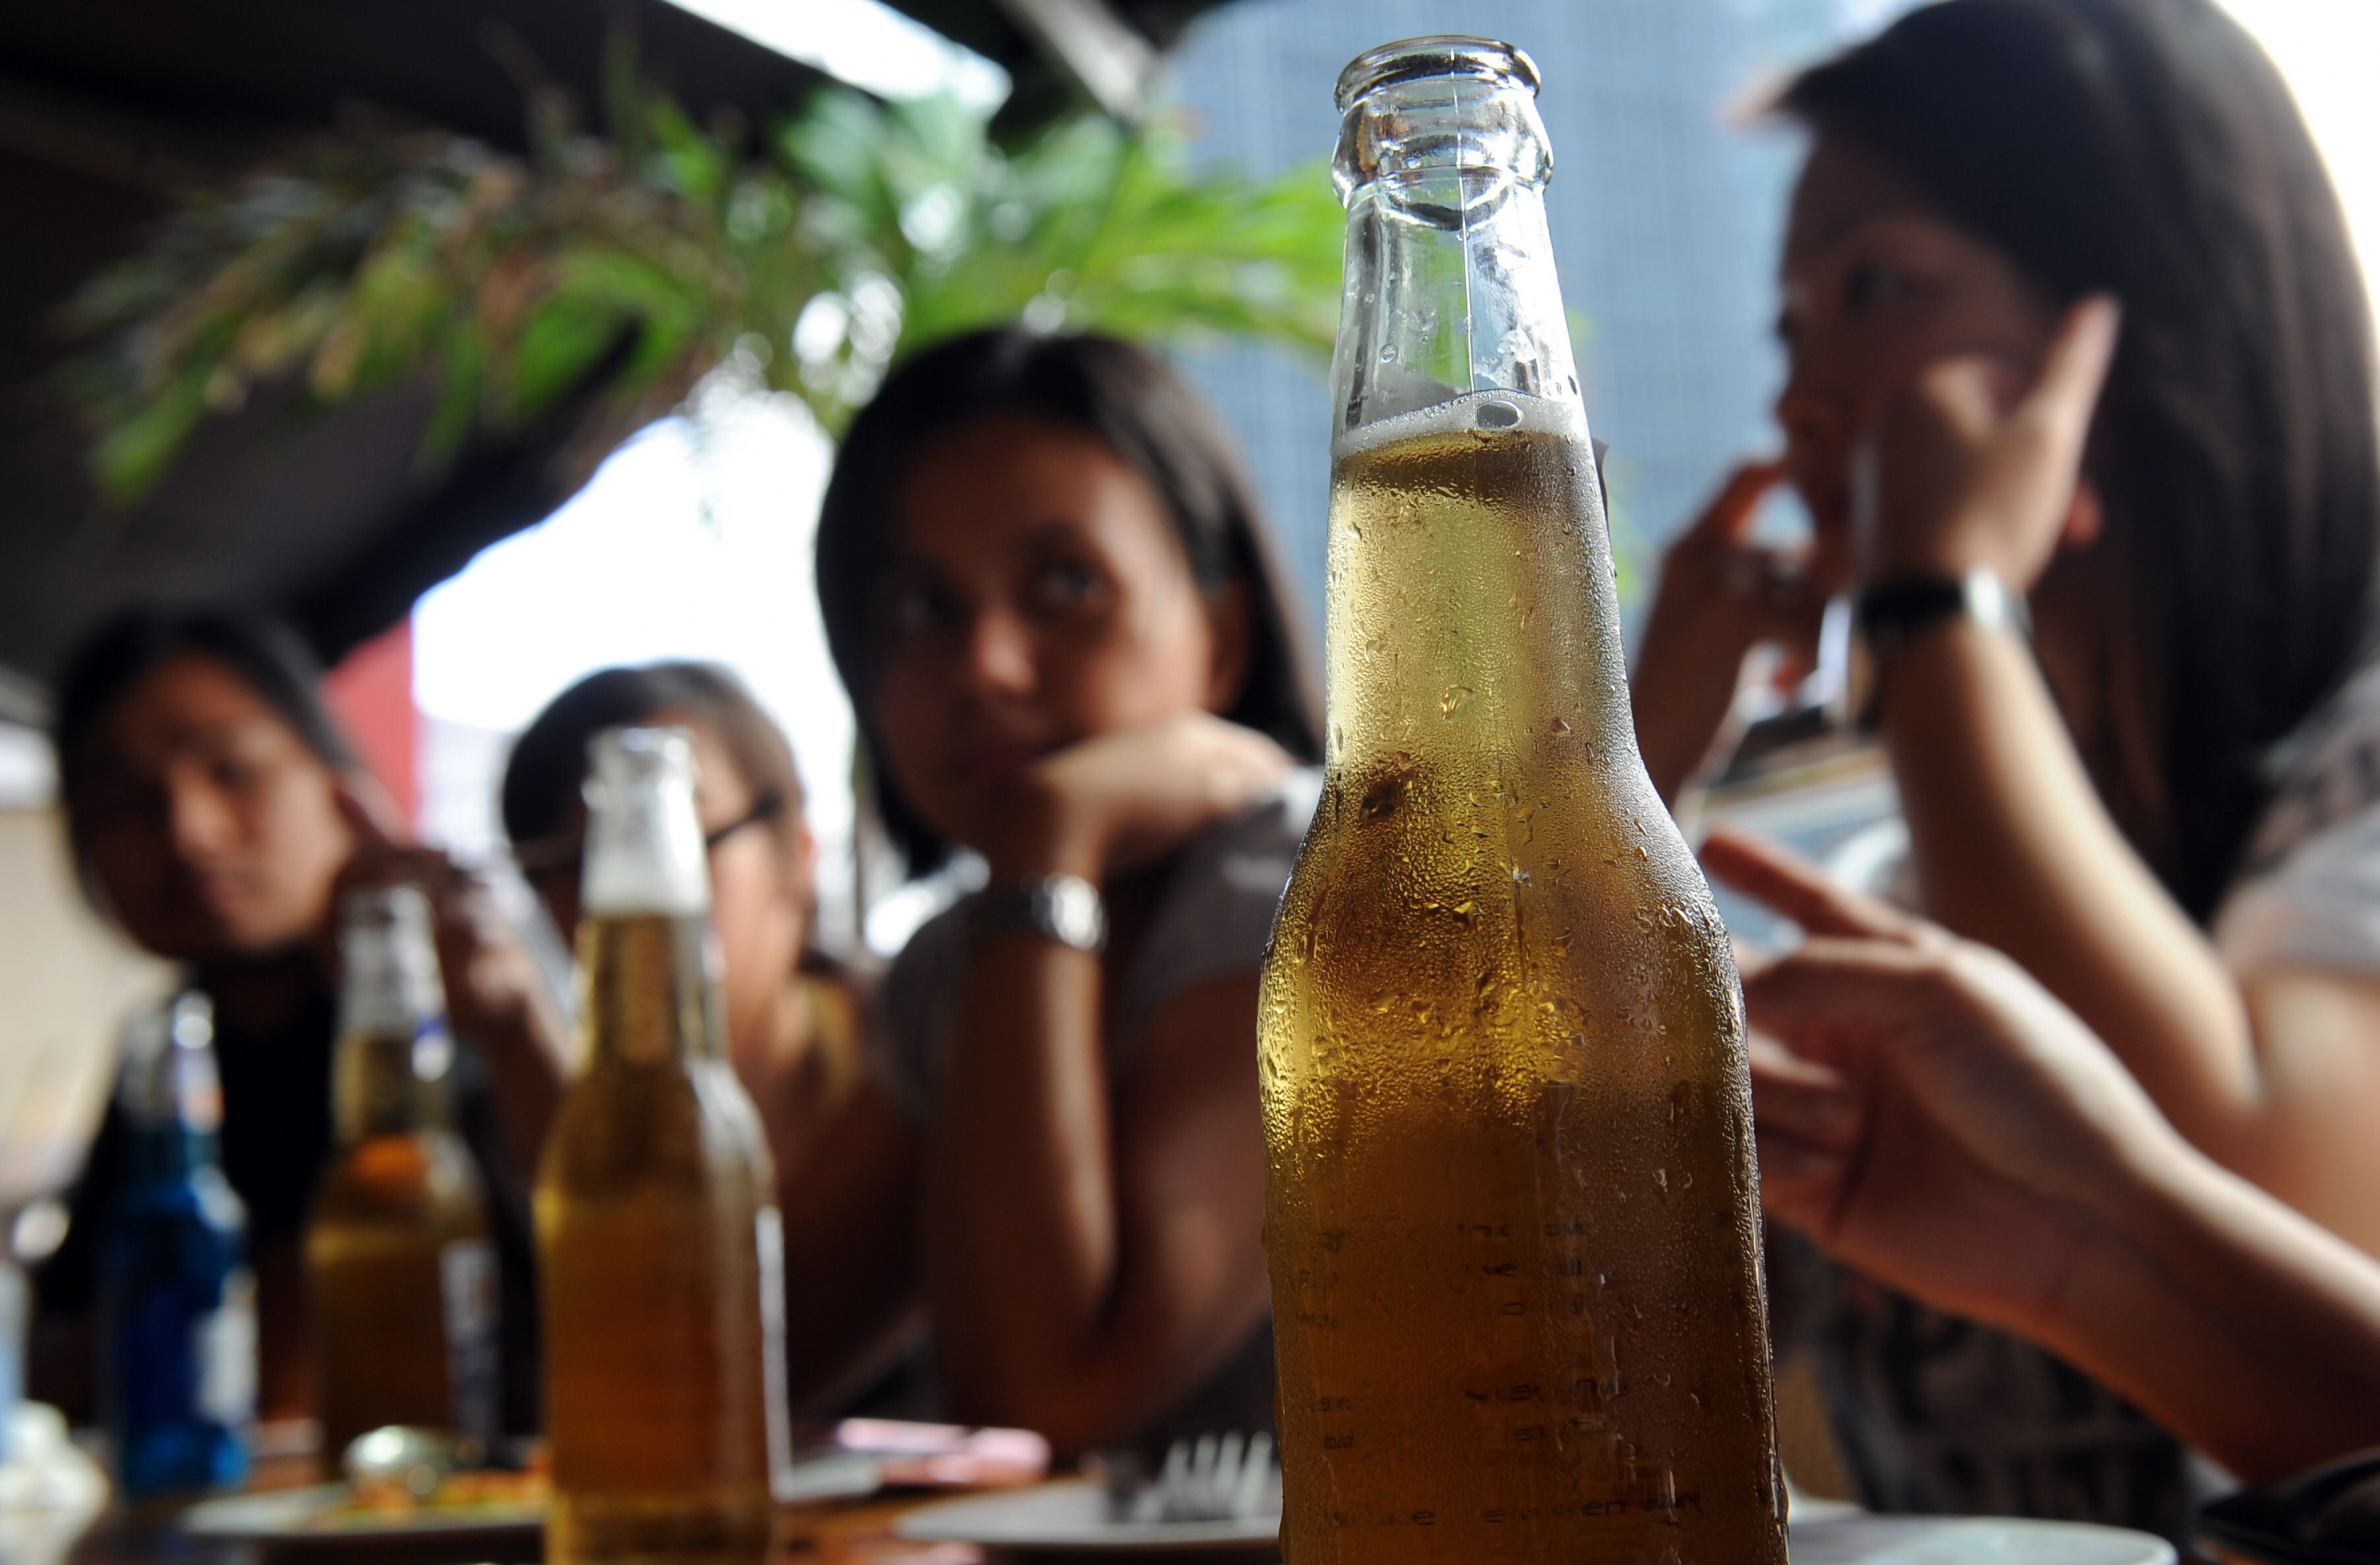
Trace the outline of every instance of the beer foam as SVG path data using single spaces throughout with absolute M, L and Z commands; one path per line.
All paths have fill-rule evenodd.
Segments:
M 583 908 L 589 915 L 657 915 L 670 916 L 698 916 L 710 910 L 710 889 L 704 865 L 698 859 L 690 864 L 678 858 L 660 863 L 649 857 L 591 853 L 586 872 Z
M 1334 436 L 1331 453 L 1334 461 L 1389 444 L 1417 438 L 1443 438 L 1475 430 L 1500 431 L 1518 429 L 1550 432 L 1569 439 L 1585 440 L 1589 432 L 1582 407 L 1574 399 L 1541 397 L 1514 391 L 1490 388 L 1457 394 L 1447 401 L 1370 422 Z
M 682 728 L 627 727 L 606 730 L 589 746 L 594 773 L 586 789 L 589 816 L 582 906 L 589 914 L 691 916 L 708 911 L 710 902 L 707 853 L 695 805 L 691 738 Z

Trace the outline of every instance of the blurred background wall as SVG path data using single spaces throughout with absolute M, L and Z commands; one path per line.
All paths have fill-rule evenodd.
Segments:
M 1791 135 L 1753 118 L 1762 88 L 1901 6 L 1868 0 L 1247 0 L 1204 17 L 1176 57 L 1176 94 L 1199 119 L 1202 154 L 1267 174 L 1330 150 L 1337 134 L 1331 86 L 1346 60 L 1378 41 L 1437 32 L 1481 32 L 1522 43 L 1544 73 L 1541 104 L 1556 163 L 1548 205 L 1566 304 L 1586 329 L 1578 347 L 1591 427 L 1611 448 L 1609 473 L 1627 568 L 1644 580 L 1666 538 L 1731 462 L 1773 442 L 1767 414 L 1780 362 L 1771 339 L 1778 236 L 1796 148 Z M 1236 346 L 1191 358 L 1196 371 L 1239 431 L 1318 604 L 1329 422 L 1319 371 L 1275 349 Z

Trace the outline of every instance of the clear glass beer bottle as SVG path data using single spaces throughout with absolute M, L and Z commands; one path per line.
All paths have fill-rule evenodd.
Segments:
M 759 1560 L 770 1547 L 773 1481 L 785 1464 L 781 1235 L 771 1162 L 759 1116 L 725 1057 L 703 840 L 695 807 L 691 740 L 682 729 L 609 729 L 592 743 L 577 965 L 588 1061 L 548 1135 L 536 1198 L 553 1494 L 545 1542 L 551 1565 L 661 1558 L 717 1562 Z
M 1329 718 L 1325 793 L 1282 905 L 1264 979 L 1260 1037 L 1288 1565 L 1493 1560 L 1782 1563 L 1784 1540 L 1772 1421 L 1741 989 L 1706 884 L 1648 782 L 1633 740 L 1605 517 L 1542 207 L 1551 164 L 1527 56 L 1488 40 L 1430 37 L 1370 51 L 1342 75 L 1336 176 L 1349 212 L 1343 308 L 1333 368 L 1333 477 L 1328 561 Z
M 412 886 L 354 891 L 341 905 L 341 1019 L 332 1063 L 334 1150 L 314 1196 L 305 1244 L 318 1413 L 332 1463 L 357 1436 L 384 1425 L 407 1425 L 448 1432 L 470 1457 L 484 1451 L 498 1431 L 497 1324 L 499 1288 L 484 1184 L 468 1148 L 453 1128 L 448 1086 L 455 1057 L 426 897 Z

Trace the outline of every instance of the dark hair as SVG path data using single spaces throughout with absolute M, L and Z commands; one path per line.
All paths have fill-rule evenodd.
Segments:
M 805 795 L 787 739 L 739 678 L 722 666 L 696 661 L 662 661 L 644 666 L 610 668 L 586 676 L 552 700 L 517 738 L 508 759 L 502 784 L 501 810 L 507 836 L 516 845 L 558 834 L 568 819 L 588 770 L 588 746 L 596 734 L 610 727 L 638 722 L 666 711 L 684 712 L 703 723 L 724 747 L 757 796 L 775 795 L 783 807 L 776 823 L 782 827 L 799 818 Z
M 132 608 L 105 621 L 79 645 L 57 682 L 52 737 L 61 768 L 63 798 L 71 822 L 85 746 L 115 704 L 155 669 L 179 657 L 199 656 L 215 661 L 235 674 L 282 718 L 308 749 L 327 767 L 342 770 L 357 766 L 356 753 L 320 698 L 322 667 L 292 629 L 273 619 L 225 608 L 153 605 Z
M 1952 221 L 2002 250 L 2034 285 L 2062 304 L 2104 290 L 2123 303 L 2122 337 L 2095 418 L 2087 466 L 2106 515 L 2106 540 L 2125 578 L 2163 776 L 2146 781 L 2165 799 L 2166 843 L 2136 843 L 2185 908 L 2204 920 L 2229 882 L 2270 790 L 2263 758 L 2350 675 L 2369 649 L 2380 487 L 2368 299 L 2337 197 L 2286 85 L 2253 40 L 2208 0 L 1951 0 L 1915 11 L 1873 40 L 1798 78 L 1780 98 L 1785 114 L 1879 157 Z
M 889 563 L 888 536 L 896 493 L 917 451 L 931 437 L 981 417 L 1015 413 L 1092 435 L 1146 480 L 1162 500 L 1198 585 L 1207 589 L 1245 582 L 1251 601 L 1253 642 L 1247 677 L 1225 718 L 1268 734 L 1302 761 L 1320 759 L 1320 725 L 1306 637 L 1258 501 L 1222 427 L 1200 398 L 1155 356 L 1127 342 L 1099 334 L 1049 335 L 1007 326 L 971 334 L 936 346 L 901 365 L 853 424 L 842 445 L 823 503 L 817 538 L 817 579 L 830 647 L 871 749 L 871 610 L 876 587 Z M 879 809 L 914 874 L 939 867 L 951 851 L 904 801 L 884 768 L 871 768 Z

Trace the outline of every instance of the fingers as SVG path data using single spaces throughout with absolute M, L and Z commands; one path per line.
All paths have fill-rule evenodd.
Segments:
M 1785 1135 L 1763 1133 L 1756 1144 L 1763 1208 L 1769 1217 L 1823 1239 L 1828 1221 L 1840 1205 L 1840 1193 L 1852 1174 L 1852 1155 L 1806 1144 Z
M 2020 406 L 2020 412 L 2079 443 L 2086 431 L 2115 353 L 2120 331 L 2120 307 L 2111 296 L 2098 295 L 2082 300 L 2070 310 L 2050 347 L 2035 382 Z
M 1876 900 L 1839 887 L 1816 867 L 1782 848 L 1724 827 L 1714 830 L 1702 846 L 1701 860 L 1710 876 L 1757 900 L 1814 935 L 1907 940 L 1913 938 L 1924 926 Z
M 1760 501 L 1787 476 L 1786 461 L 1781 457 L 1747 463 L 1736 468 L 1700 516 L 1682 537 L 1699 541 L 1740 542 L 1757 513 Z
M 1819 1146 L 1846 1149 L 1855 1145 L 1860 1135 L 1862 1114 L 1855 1089 L 1846 1075 L 1820 1062 L 1799 1056 L 1769 1038 L 1755 1037 L 1749 1041 L 1756 1129 L 1764 1136 L 1775 1132 Z
M 1752 1027 L 1787 1043 L 1803 1065 L 1832 1071 L 1855 1067 L 1879 1047 L 1938 1010 L 1942 990 L 1937 956 L 1909 942 L 1820 936 L 1742 979 L 1747 1017 Z M 1771 1062 L 1767 1074 L 1783 1077 Z
M 395 803 L 377 779 L 365 772 L 352 770 L 340 772 L 335 782 L 334 804 L 342 819 L 362 846 L 401 845 L 407 842 L 407 832 Z
M 1908 439 L 1907 430 L 1918 420 L 1929 418 L 1939 419 L 1973 441 L 1984 438 L 1994 429 L 2021 388 L 2008 364 L 1978 354 L 1941 358 L 1925 365 L 1887 412 L 1879 435 L 1884 442 Z
M 1856 1160 L 1863 1135 L 1864 1116 L 1854 1082 L 1838 1072 L 1796 1055 L 1769 1039 L 1755 1037 L 1750 1040 L 1755 1124 L 1755 1149 L 1760 1170 L 1763 1204 L 1769 1215 L 1800 1227 L 1816 1230 L 1837 1205 L 1838 1195 Z

